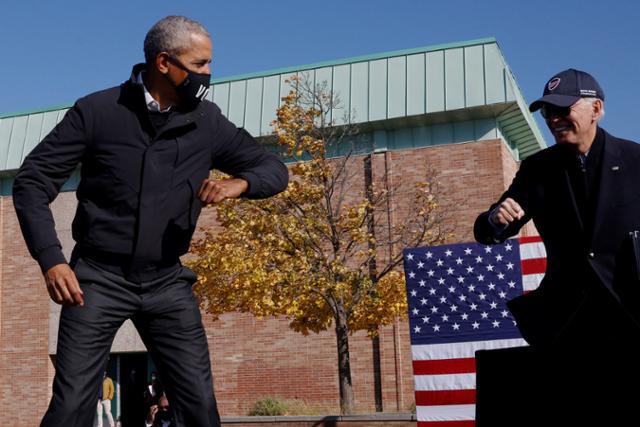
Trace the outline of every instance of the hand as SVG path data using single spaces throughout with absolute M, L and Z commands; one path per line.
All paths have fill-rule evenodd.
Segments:
M 239 197 L 244 192 L 248 189 L 248 183 L 245 179 L 236 178 L 232 179 L 217 180 L 205 179 L 203 182 L 197 195 L 204 204 L 218 203 L 226 199 Z
M 158 405 L 152 405 L 149 409 L 149 411 L 147 417 L 147 423 L 151 424 L 155 421 L 155 417 L 158 411 Z
M 511 223 L 524 217 L 525 213 L 521 206 L 517 202 L 510 198 L 507 198 L 496 208 L 493 211 L 491 215 L 490 220 L 495 224 L 507 225 Z
M 83 293 L 78 282 L 74 272 L 69 265 L 65 263 L 56 265 L 52 267 L 44 273 L 44 277 L 48 292 L 52 300 L 58 304 L 62 304 L 71 306 L 84 305 Z

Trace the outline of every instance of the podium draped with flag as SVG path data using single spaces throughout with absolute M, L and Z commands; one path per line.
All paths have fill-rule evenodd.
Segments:
M 468 243 L 404 249 L 404 258 L 412 349 L 418 427 L 453 426 L 475 426 L 476 380 L 475 351 L 523 346 L 527 343 L 521 338 L 514 320 L 506 306 L 506 302 L 523 293 L 535 289 L 544 275 L 547 259 L 540 237 L 525 237 L 518 239 L 510 239 L 499 245 L 487 246 L 474 243 Z

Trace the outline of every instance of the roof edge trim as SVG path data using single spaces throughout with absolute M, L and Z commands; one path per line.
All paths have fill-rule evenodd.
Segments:
M 320 68 L 374 60 L 441 50 L 473 46 L 491 43 L 497 43 L 495 37 L 488 37 L 472 40 L 435 45 L 392 51 L 371 54 L 335 60 L 330 60 L 309 64 L 281 68 L 233 76 L 216 78 L 211 80 L 209 84 L 221 84 L 236 81 L 304 71 Z M 6 113 L 0 113 L 0 119 L 15 117 L 66 109 L 71 107 L 73 103 L 25 111 Z

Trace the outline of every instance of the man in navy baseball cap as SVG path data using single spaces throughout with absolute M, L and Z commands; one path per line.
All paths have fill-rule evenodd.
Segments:
M 555 75 L 546 83 L 542 97 L 531 104 L 529 108 L 531 112 L 535 112 L 546 104 L 550 104 L 559 107 L 569 107 L 574 104 L 582 98 L 596 98 L 604 101 L 604 93 L 595 78 L 586 72 L 574 69 L 567 69 Z
M 527 396 L 522 399 L 530 406 L 521 413 L 536 411 L 536 422 L 526 425 L 543 425 L 551 416 L 563 425 L 581 425 L 587 422 L 575 422 L 576 417 L 618 417 L 612 425 L 630 425 L 637 421 L 637 410 L 633 404 L 621 404 L 628 395 L 616 381 L 640 382 L 640 346 L 640 259 L 634 250 L 633 232 L 640 229 L 640 199 L 638 189 L 640 181 L 640 144 L 613 136 L 598 125 L 604 114 L 604 93 L 597 81 L 588 73 L 570 68 L 547 80 L 542 97 L 530 105 L 531 112 L 540 110 L 556 144 L 525 158 L 507 191 L 486 211 L 479 215 L 474 226 L 475 239 L 481 244 L 498 244 L 517 234 L 531 219 L 542 238 L 547 254 L 547 270 L 538 288 L 508 302 L 508 306 L 523 337 L 536 352 L 537 365 L 527 364 L 530 384 L 526 384 Z M 578 405 L 567 402 L 567 392 Z
M 545 85 L 542 97 L 532 103 L 529 108 L 531 112 L 539 110 L 555 140 L 557 144 L 564 145 L 585 156 L 591 149 L 597 133 L 598 122 L 604 115 L 604 93 L 595 78 L 586 72 L 574 69 L 568 69 L 557 74 L 550 78 Z M 596 144 L 598 148 L 602 145 Z

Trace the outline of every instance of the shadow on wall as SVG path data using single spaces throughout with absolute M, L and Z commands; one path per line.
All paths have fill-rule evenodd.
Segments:
M 338 417 L 332 416 L 327 416 L 323 418 L 323 419 L 312 425 L 312 427 L 337 427 Z

